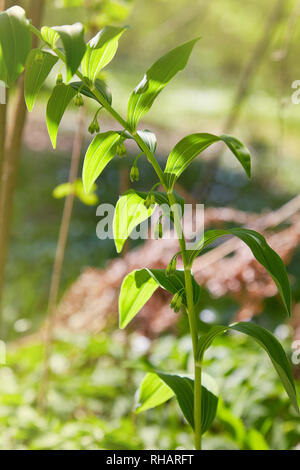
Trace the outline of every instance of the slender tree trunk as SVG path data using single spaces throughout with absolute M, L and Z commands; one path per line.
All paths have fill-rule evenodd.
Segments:
M 1 104 L 0 102 L 0 176 L 2 173 L 2 169 L 4 157 L 5 142 L 6 130 L 7 107 L 7 104 L 8 94 L 6 90 L 5 91 L 5 103 Z M 6 0 L 0 0 L 0 12 L 4 11 L 7 7 L 7 3 Z
M 48 386 L 49 372 L 49 360 L 51 352 L 52 342 L 53 320 L 57 305 L 59 290 L 66 247 L 69 231 L 75 195 L 72 193 L 66 197 L 63 212 L 53 268 L 49 294 L 46 321 L 44 331 L 44 359 L 43 374 L 38 399 L 38 409 L 42 412 L 45 406 Z M 77 179 L 84 136 L 85 110 L 83 106 L 80 113 L 77 130 L 74 141 L 71 162 L 69 177 L 69 182 L 74 183 Z
M 0 201 L 0 323 L 1 321 L 1 308 L 3 293 L 5 270 L 7 258 L 12 218 L 14 195 L 19 165 L 23 132 L 26 119 L 26 107 L 24 97 L 24 77 L 23 73 L 19 79 L 16 94 L 13 114 L 5 143 L 3 163 L 2 164 Z M 45 3 L 45 0 L 31 0 L 28 9 L 28 16 L 36 27 L 40 27 Z M 35 35 L 32 42 L 33 47 L 37 47 L 37 38 Z

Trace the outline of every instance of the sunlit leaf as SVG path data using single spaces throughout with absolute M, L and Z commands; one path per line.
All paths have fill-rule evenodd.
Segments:
M 24 89 L 25 99 L 28 110 L 31 112 L 33 108 L 36 98 L 41 88 L 53 67 L 59 58 L 51 53 L 38 49 L 33 49 L 29 54 L 26 63 L 26 67 Z
M 56 46 L 56 43 L 59 39 L 59 35 L 56 31 L 49 27 L 45 26 L 44 25 L 41 29 L 41 34 L 44 40 L 49 46 L 54 47 Z
M 215 142 L 223 141 L 237 158 L 243 167 L 248 177 L 251 177 L 251 157 L 247 148 L 238 140 L 233 137 L 224 135 L 218 136 L 206 133 L 196 133 L 187 136 L 178 142 L 171 152 L 167 161 L 165 170 L 167 186 L 171 189 L 173 188 L 175 182 L 182 173 L 199 154 Z
M 159 285 L 152 277 L 149 271 L 143 269 L 141 270 L 133 271 L 125 277 L 122 284 L 119 299 L 119 320 L 120 328 L 125 328 L 151 297 L 152 295 Z
M 119 299 L 119 311 L 120 327 L 125 328 L 128 324 L 136 315 L 151 297 L 154 292 L 159 286 L 173 294 L 175 294 L 180 291 L 185 287 L 185 283 L 184 272 L 178 270 L 174 273 L 167 276 L 165 270 L 161 269 L 146 269 L 136 270 L 127 275 L 123 281 L 121 288 Z M 192 277 L 194 300 L 196 304 L 199 299 L 200 293 L 200 287 Z M 186 300 L 184 292 L 182 302 L 186 307 Z
M 116 206 L 114 215 L 113 226 L 114 241 L 116 246 L 117 252 L 121 252 L 125 242 L 134 228 L 152 215 L 156 207 L 155 205 L 147 209 L 144 203 L 146 198 L 142 198 L 138 193 L 133 190 L 129 190 L 123 195 L 119 199 Z
M 173 390 L 161 380 L 159 376 L 155 373 L 148 373 L 144 378 L 139 388 L 139 393 L 138 404 L 135 411 L 139 413 L 158 406 L 164 403 L 174 396 Z
M 267 330 L 251 322 L 238 322 L 226 327 L 227 326 L 213 326 L 210 331 L 198 340 L 197 355 L 197 361 L 201 363 L 205 352 L 217 336 L 229 329 L 238 331 L 248 335 L 255 339 L 265 350 L 269 356 L 294 407 L 298 411 L 297 397 L 290 364 L 282 347 L 278 340 Z
M 53 27 L 52 29 L 58 33 L 61 40 L 63 44 L 64 49 L 66 58 L 67 74 L 67 81 L 69 81 L 76 72 L 86 51 L 86 45 L 84 41 L 84 29 L 82 23 L 76 23 L 72 25 L 68 25 Z
M 276 284 L 283 301 L 288 314 L 290 315 L 291 301 L 291 290 L 285 266 L 278 254 L 270 247 L 263 236 L 255 231 L 243 228 L 235 228 L 224 230 L 212 230 L 205 232 L 203 237 L 197 244 L 194 250 L 187 251 L 187 261 L 190 265 L 195 258 L 199 255 L 204 248 L 220 237 L 230 234 L 236 236 L 249 246 L 254 256 L 266 269 Z
M 97 134 L 91 143 L 86 153 L 83 168 L 82 176 L 84 187 L 86 192 L 89 193 L 94 183 L 108 163 L 112 160 L 116 153 L 117 144 L 123 139 L 118 132 L 108 131 L 108 132 Z
M 127 28 L 114 27 L 110 26 L 105 26 L 95 37 L 91 39 L 87 46 L 85 54 L 82 61 L 82 73 L 94 83 L 100 72 L 114 57 L 118 47 L 118 42 L 120 37 Z
M 46 115 L 48 131 L 53 147 L 56 148 L 56 144 L 58 129 L 60 123 L 64 113 L 68 105 L 73 98 L 76 94 L 76 90 L 70 86 L 63 84 L 56 85 L 52 92 L 47 105 Z
M 116 245 L 117 252 L 121 252 L 125 242 L 134 228 L 150 217 L 154 212 L 158 204 L 159 205 L 164 216 L 168 216 L 173 222 L 173 214 L 170 209 L 168 197 L 165 193 L 154 191 L 150 192 L 156 202 L 148 210 L 145 206 L 145 202 L 149 193 L 147 192 L 143 192 L 132 190 L 129 190 L 120 197 L 117 203 L 114 215 L 113 229 L 115 245 Z M 184 202 L 182 198 L 176 194 L 175 195 L 177 204 L 179 204 L 183 214 L 184 206 Z
M 25 12 L 20 6 L 13 6 L 0 14 L 0 46 L 1 50 L 0 57 L 2 64 L 0 70 L 1 70 L 1 74 L 0 78 L 9 85 L 13 84 L 22 72 L 31 46 L 31 33 L 29 27 L 29 23 L 25 16 Z
M 198 39 L 198 38 L 178 47 L 172 50 L 157 61 L 152 66 L 146 73 L 143 79 L 132 93 L 128 103 L 128 122 L 131 128 L 135 129 L 139 121 L 147 112 L 151 107 L 155 99 L 162 90 L 175 75 L 186 66 L 188 60 L 194 46 Z

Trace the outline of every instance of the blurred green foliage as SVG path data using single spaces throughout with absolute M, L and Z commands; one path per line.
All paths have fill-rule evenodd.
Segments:
M 127 337 L 119 332 L 107 332 L 97 336 L 61 334 L 55 342 L 50 361 L 51 374 L 50 379 L 47 412 L 43 415 L 39 414 L 36 407 L 37 391 L 42 371 L 42 344 L 37 340 L 9 348 L 6 365 L 0 367 L 0 423 L 0 449 L 192 449 L 192 438 L 182 416 L 178 414 L 176 400 L 171 400 L 166 404 L 138 415 L 133 414 L 135 392 L 144 374 L 143 370 L 149 366 L 167 370 L 190 370 L 190 337 L 183 335 L 179 340 L 172 335 L 163 336 L 152 344 L 145 338 L 132 334 Z M 235 335 L 219 339 L 206 355 L 205 371 L 215 378 L 220 389 L 223 400 L 219 407 L 217 417 L 209 433 L 204 435 L 204 449 L 292 449 L 299 444 L 300 424 L 278 379 L 267 356 L 254 343 L 241 336 Z M 229 342 L 234 343 L 234 347 L 228 348 Z

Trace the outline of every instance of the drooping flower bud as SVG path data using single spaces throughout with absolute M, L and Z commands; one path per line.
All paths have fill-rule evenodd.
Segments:
M 147 196 L 144 202 L 145 207 L 148 209 L 156 203 L 154 194 L 151 191 Z
M 79 93 L 78 93 L 75 98 L 75 106 L 80 107 L 84 105 L 84 102 L 81 94 Z
M 175 273 L 176 271 L 177 261 L 177 257 L 175 256 L 173 256 L 171 260 L 166 269 L 166 275 L 169 276 Z
M 92 121 L 89 126 L 88 128 L 88 132 L 91 134 L 93 134 L 95 131 L 95 125 L 94 121 Z
M 178 291 L 173 297 L 171 300 L 170 305 L 170 307 L 175 311 L 173 312 L 178 313 L 179 312 L 182 305 L 182 298 L 181 291 Z
M 130 173 L 130 178 L 131 182 L 134 182 L 139 180 L 139 172 L 138 167 L 134 165 L 135 166 L 132 166 Z

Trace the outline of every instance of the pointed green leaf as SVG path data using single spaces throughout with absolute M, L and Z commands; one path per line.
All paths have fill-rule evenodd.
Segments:
M 141 197 L 138 193 L 133 190 L 129 190 L 119 198 L 115 210 L 113 224 L 113 231 L 115 244 L 117 252 L 120 253 L 127 239 L 134 228 L 152 215 L 156 207 L 156 205 L 147 209 L 144 203 L 146 199 Z
M 299 412 L 295 387 L 290 364 L 284 350 L 278 340 L 267 330 L 251 322 L 240 322 L 230 325 L 230 328 L 248 335 L 254 338 L 266 351 L 270 358 L 293 405 L 297 412 Z
M 125 328 L 128 324 L 136 315 L 151 297 L 154 292 L 159 286 L 173 294 L 184 289 L 185 283 L 184 272 L 179 270 L 167 277 L 165 270 L 155 269 L 146 269 L 136 270 L 127 275 L 123 281 L 121 288 L 119 299 L 119 311 L 120 327 Z M 200 298 L 200 287 L 192 277 L 195 305 Z M 186 300 L 183 293 L 183 305 L 186 305 Z
M 178 47 L 172 50 L 157 61 L 152 66 L 146 73 L 143 79 L 132 93 L 128 103 L 128 122 L 132 130 L 136 129 L 137 124 L 142 117 L 144 115 L 148 112 L 157 96 L 172 78 L 181 70 L 185 67 L 194 46 L 199 38 L 197 38 Z
M 52 92 L 47 105 L 46 115 L 48 131 L 53 147 L 56 148 L 56 144 L 57 138 L 58 128 L 64 113 L 68 105 L 73 98 L 76 94 L 76 90 L 69 86 L 62 83 L 63 84 L 56 85 Z
M 110 90 L 104 81 L 97 78 L 94 84 L 95 87 L 101 94 L 110 105 L 112 102 L 112 98 Z M 97 98 L 90 90 L 86 85 L 84 85 L 82 81 L 77 81 L 75 82 L 70 82 L 69 85 L 78 91 L 82 94 L 97 101 L 99 103 L 98 99 Z
M 84 29 L 82 23 L 76 23 L 72 25 L 68 25 L 53 27 L 52 29 L 59 34 L 61 40 L 63 44 L 64 49 L 66 58 L 67 74 L 67 81 L 69 81 L 76 72 L 86 51 L 86 45 L 84 41 Z
M 233 137 L 223 135 L 219 137 L 215 135 L 206 133 L 196 133 L 187 136 L 178 142 L 171 152 L 167 161 L 165 170 L 167 186 L 171 189 L 173 188 L 176 181 L 182 173 L 199 154 L 215 142 L 223 141 L 228 147 L 240 162 L 249 178 L 251 175 L 251 157 L 247 148 L 238 140 Z
M 173 390 L 160 379 L 156 373 L 148 373 L 144 378 L 139 388 L 139 393 L 138 404 L 135 411 L 137 413 L 139 413 L 158 406 L 164 403 L 174 396 Z
M 88 194 L 96 180 L 106 166 L 115 156 L 118 143 L 123 139 L 118 132 L 108 131 L 108 132 L 97 134 L 91 143 L 86 153 L 83 168 L 82 178 L 85 190 Z
M 114 27 L 110 26 L 106 26 L 93 38 L 92 38 L 88 44 L 85 54 L 82 61 L 82 73 L 94 83 L 100 72 L 105 66 L 109 64 L 115 55 L 118 47 L 118 40 L 127 28 Z
M 153 279 L 151 275 L 146 269 L 133 271 L 125 277 L 122 284 L 119 299 L 119 320 L 120 328 L 124 329 L 151 297 L 154 292 L 159 286 L 157 282 Z
M 1 51 L 0 56 L 2 64 L 1 67 L 1 79 L 9 85 L 13 84 L 22 72 L 31 46 L 31 35 L 29 27 L 29 23 L 25 16 L 25 12 L 20 6 L 14 6 L 0 14 L 0 47 Z
M 225 326 L 213 326 L 208 333 L 199 338 L 197 350 L 197 361 L 201 363 L 205 352 L 212 343 L 215 337 L 223 333 L 229 329 L 238 331 L 254 338 L 265 350 L 269 356 L 295 409 L 298 411 L 297 397 L 294 382 L 290 365 L 284 350 L 278 340 L 267 330 L 251 322 L 238 322 L 227 327 Z
M 43 26 L 41 29 L 41 34 L 44 40 L 50 47 L 54 48 L 56 45 L 56 43 L 59 39 L 59 34 L 51 28 L 46 26 Z
M 147 209 L 144 203 L 149 193 L 147 192 L 142 192 L 131 189 L 129 190 L 120 197 L 117 203 L 114 215 L 113 229 L 115 245 L 118 253 L 121 252 L 125 242 L 134 228 L 150 217 L 154 212 L 157 206 L 157 204 L 161 206 L 162 212 L 164 216 L 169 216 L 173 222 L 173 215 L 169 209 L 169 203 L 167 195 L 161 192 L 155 191 L 151 193 L 156 201 L 151 208 Z M 184 201 L 179 195 L 175 194 L 176 201 L 181 207 L 183 214 L 184 206 Z
M 173 391 L 184 416 L 191 426 L 194 428 L 194 381 L 188 377 L 172 374 L 168 374 L 160 372 L 156 373 Z M 214 393 L 204 386 L 202 386 L 202 403 L 201 410 L 202 434 L 208 430 L 212 423 L 216 415 L 218 402 L 218 398 Z
M 255 231 L 243 228 L 224 229 L 206 231 L 203 237 L 198 243 L 195 250 L 187 251 L 187 262 L 191 265 L 196 257 L 197 257 L 206 246 L 214 242 L 218 238 L 228 234 L 235 235 L 247 244 L 251 250 L 254 256 L 266 269 L 276 284 L 288 314 L 290 315 L 291 301 L 291 290 L 285 266 L 278 254 L 270 247 L 263 236 Z
M 38 49 L 33 49 L 29 54 L 26 63 L 24 90 L 25 99 L 28 110 L 31 112 L 33 108 L 36 98 L 41 88 L 53 67 L 57 61 L 58 57 L 48 52 Z

